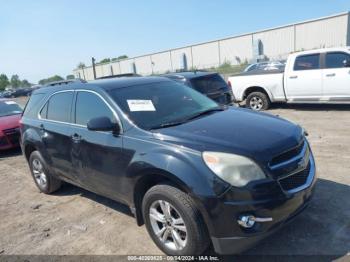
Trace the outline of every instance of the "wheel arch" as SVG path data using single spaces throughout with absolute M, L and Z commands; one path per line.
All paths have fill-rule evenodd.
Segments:
M 272 94 L 265 88 L 260 86 L 253 86 L 249 87 L 244 91 L 243 96 L 243 100 L 245 100 L 248 96 L 250 94 L 254 92 L 259 92 L 264 93 L 268 97 L 270 101 L 274 101 L 273 100 Z

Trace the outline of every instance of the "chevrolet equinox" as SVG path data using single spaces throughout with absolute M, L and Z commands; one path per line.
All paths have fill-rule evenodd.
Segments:
M 21 146 L 30 168 L 34 181 L 41 192 L 49 194 L 59 189 L 63 181 L 70 183 L 123 203 L 129 206 L 139 225 L 145 224 L 151 238 L 164 253 L 171 255 L 189 255 L 201 254 L 212 244 L 218 254 L 239 253 L 281 227 L 302 211 L 310 201 L 316 179 L 314 159 L 303 129 L 299 126 L 277 117 L 244 109 L 221 106 L 200 93 L 178 82 L 161 77 L 131 77 L 116 79 L 105 79 L 88 82 L 76 81 L 58 83 L 35 90 L 27 104 L 21 122 Z

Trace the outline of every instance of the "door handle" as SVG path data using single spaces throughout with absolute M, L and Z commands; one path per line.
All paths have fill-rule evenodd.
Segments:
M 72 135 L 71 138 L 74 143 L 79 143 L 81 140 L 81 136 L 75 133 L 75 134 Z
M 295 79 L 299 77 L 297 76 L 291 76 L 288 78 L 293 79 Z
M 332 74 L 326 74 L 326 77 L 333 77 L 337 74 L 334 73 L 330 73 Z

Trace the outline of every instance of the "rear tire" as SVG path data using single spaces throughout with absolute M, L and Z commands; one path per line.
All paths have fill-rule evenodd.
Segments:
M 270 106 L 271 103 L 269 98 L 265 93 L 259 92 L 254 92 L 250 94 L 249 94 L 246 100 L 246 107 L 251 109 L 257 111 L 267 110 Z
M 199 211 L 196 207 L 193 200 L 187 194 L 172 186 L 168 185 L 156 185 L 147 191 L 143 199 L 142 207 L 144 219 L 148 233 L 156 244 L 165 254 L 174 256 L 191 255 L 200 255 L 206 250 L 210 243 L 206 226 Z M 170 210 L 164 212 L 162 210 Z
M 33 151 L 30 156 L 29 159 L 29 164 L 32 176 L 36 185 L 40 191 L 46 194 L 49 194 L 54 192 L 58 190 L 61 186 L 62 181 L 52 176 L 49 172 L 49 170 L 45 161 L 39 152 L 40 151 Z

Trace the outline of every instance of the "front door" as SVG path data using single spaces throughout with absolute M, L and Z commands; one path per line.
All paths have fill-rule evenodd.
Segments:
M 286 71 L 285 87 L 286 93 L 288 100 L 297 101 L 317 101 L 321 99 L 323 95 L 322 78 L 322 71 L 320 68 L 320 53 L 315 53 L 317 54 L 312 54 L 297 56 L 294 63 L 293 67 L 288 71 Z
M 350 101 L 350 54 L 343 52 L 329 52 L 325 54 L 325 67 L 323 73 L 324 97 L 332 101 Z
M 117 136 L 109 132 L 91 131 L 87 129 L 87 123 L 90 119 L 98 117 L 109 117 L 113 122 L 117 122 L 117 116 L 102 97 L 96 93 L 91 91 L 77 91 L 76 95 L 74 123 L 71 135 L 73 143 L 72 149 L 73 167 L 77 173 L 81 184 L 87 188 L 93 191 L 114 199 L 122 199 L 119 188 L 121 187 L 120 178 L 124 173 L 125 168 L 123 162 L 122 135 Z

